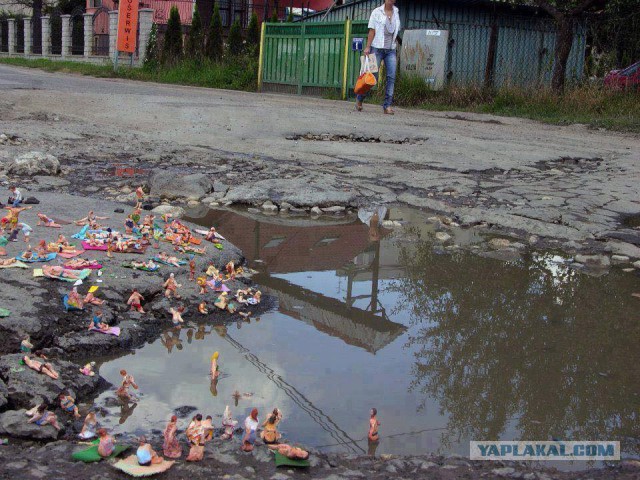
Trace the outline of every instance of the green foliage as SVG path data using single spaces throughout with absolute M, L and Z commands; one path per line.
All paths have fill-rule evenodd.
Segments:
M 153 22 L 150 32 L 145 54 L 145 59 L 143 67 L 148 70 L 155 70 L 158 66 L 159 60 L 159 56 L 157 38 L 157 24 Z
M 294 21 L 294 17 L 293 12 L 290 8 L 287 18 L 287 23 L 293 23 Z
M 86 0 L 58 0 L 56 4 L 55 4 L 57 8 L 61 14 L 71 14 L 75 9 L 79 7 L 84 9 L 86 5 Z
M 218 3 L 216 2 L 214 6 L 213 12 L 210 23 L 208 36 L 206 46 L 206 57 L 213 61 L 218 61 L 222 60 L 223 52 L 223 35 L 222 22 Z
M 70 72 L 102 78 L 122 78 L 136 80 L 214 88 L 219 88 L 248 91 L 255 91 L 257 87 L 257 59 L 240 57 L 226 62 L 213 62 L 207 59 L 197 62 L 190 59 L 184 59 L 170 66 L 162 66 L 154 70 L 143 68 L 120 68 L 115 72 L 112 65 L 97 65 L 78 62 L 62 61 L 53 61 L 46 59 L 30 60 L 18 57 L 11 58 L 0 58 L 0 63 L 42 69 L 46 71 Z
M 553 124 L 563 124 L 580 123 L 614 130 L 640 132 L 640 91 L 614 91 L 597 84 L 587 84 L 568 88 L 562 95 L 550 89 L 502 88 L 495 90 L 490 90 L 477 86 L 461 86 L 451 85 L 440 91 L 433 91 L 420 77 L 399 75 L 396 79 L 394 98 L 396 104 L 401 106 L 440 110 L 468 111 L 529 118 Z M 383 81 L 372 95 L 371 102 L 380 101 L 384 91 Z
M 164 39 L 162 59 L 163 64 L 168 65 L 175 64 L 182 58 L 183 52 L 183 43 L 181 22 L 179 12 L 176 6 L 172 6 L 170 12 Z
M 253 12 L 250 18 L 249 24 L 247 30 L 247 38 L 246 42 L 247 52 L 251 55 L 257 55 L 259 51 L 260 37 L 260 28 L 257 14 Z
M 242 31 L 239 19 L 236 19 L 233 23 L 230 29 L 228 38 L 227 51 L 228 56 L 231 58 L 241 55 L 244 49 L 242 34 Z
M 277 9 L 274 9 L 272 15 L 271 20 L 269 20 L 273 23 L 277 23 L 279 22 L 279 18 Z
M 201 19 L 198 10 L 195 8 L 186 48 L 186 56 L 196 61 L 202 59 L 203 53 L 203 47 L 204 37 Z

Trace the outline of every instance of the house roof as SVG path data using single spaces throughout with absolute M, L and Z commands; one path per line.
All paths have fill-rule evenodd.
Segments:
M 466 7 L 481 7 L 504 10 L 508 10 L 514 14 L 521 14 L 544 13 L 543 11 L 532 4 L 527 5 L 523 4 L 514 4 L 509 0 L 422 0 L 414 3 L 423 3 L 442 4 L 451 6 Z M 344 4 L 339 6 L 334 6 L 330 11 L 334 11 L 346 8 L 350 8 L 354 5 L 370 2 L 372 0 L 346 0 Z M 326 10 L 322 10 L 310 15 L 305 18 L 311 18 L 325 15 Z M 398 0 L 398 6 L 401 10 L 406 0 Z M 382 4 L 382 0 L 375 2 Z
M 140 8 L 150 8 L 154 10 L 153 22 L 157 24 L 167 24 L 171 8 L 175 5 L 178 9 L 182 26 L 183 25 L 190 25 L 192 21 L 193 12 L 196 4 L 195 0 L 141 0 Z

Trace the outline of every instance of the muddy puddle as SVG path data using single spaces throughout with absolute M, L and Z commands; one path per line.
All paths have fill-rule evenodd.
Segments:
M 117 384 L 121 367 L 136 375 L 142 401 L 134 408 L 110 406 L 113 393 L 104 393 L 96 402 L 115 415 L 114 432 L 133 433 L 162 429 L 177 406 L 190 418 L 194 410 L 213 415 L 217 426 L 226 405 L 230 405 L 236 418 L 243 419 L 254 405 L 260 410 L 260 418 L 277 406 L 285 413 L 281 428 L 286 439 L 331 451 L 374 454 L 366 439 L 369 408 L 378 408 L 382 439 L 375 453 L 414 454 L 432 453 L 469 455 L 469 440 L 620 440 L 624 457 L 637 457 L 640 451 L 638 412 L 640 408 L 640 301 L 630 295 L 640 290 L 640 278 L 615 267 L 603 276 L 585 275 L 569 268 L 570 260 L 554 253 L 530 251 L 497 258 L 476 229 L 447 230 L 452 237 L 443 247 L 426 213 L 402 208 L 389 211 L 389 219 L 403 222 L 401 227 L 373 232 L 356 218 L 327 223 L 229 211 L 208 211 L 191 220 L 206 226 L 215 225 L 224 236 L 243 250 L 251 266 L 260 272 L 254 277 L 264 291 L 278 298 L 278 309 L 248 321 L 239 319 L 226 325 L 191 324 L 179 330 L 168 329 L 161 338 L 130 355 L 103 364 L 99 372 L 110 381 Z M 219 350 L 222 376 L 215 386 L 208 379 L 209 357 Z M 556 462 L 555 467 L 567 469 L 583 468 L 587 465 Z

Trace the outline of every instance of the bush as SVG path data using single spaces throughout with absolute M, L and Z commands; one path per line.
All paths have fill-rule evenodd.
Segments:
M 238 18 L 233 23 L 230 29 L 228 39 L 227 52 L 229 57 L 233 58 L 241 55 L 244 49 L 241 26 Z
M 193 16 L 186 49 L 186 56 L 197 61 L 202 60 L 203 48 L 203 32 L 201 19 L 197 9 L 194 10 Z
M 150 33 L 146 49 L 145 55 L 144 68 L 148 70 L 155 70 L 158 66 L 158 55 L 157 32 L 157 24 L 153 23 Z
M 221 17 L 218 3 L 215 3 L 211 20 L 206 47 L 206 54 L 207 58 L 213 61 L 221 61 L 223 54 L 223 34 Z
M 182 58 L 183 52 L 183 44 L 181 22 L 179 12 L 176 6 L 172 6 L 170 13 L 164 40 L 162 60 L 165 65 L 175 64 Z
M 272 14 L 271 21 L 273 23 L 277 23 L 279 22 L 279 18 L 277 9 L 274 9 Z
M 250 55 L 257 55 L 259 51 L 260 37 L 260 28 L 257 15 L 254 11 L 251 16 L 249 24 L 247 30 L 247 39 L 246 43 L 247 51 Z

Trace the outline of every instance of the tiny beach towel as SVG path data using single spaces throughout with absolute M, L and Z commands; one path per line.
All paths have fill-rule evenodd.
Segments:
M 29 268 L 29 266 L 22 262 L 17 260 L 17 261 L 9 265 L 0 265 L 0 268 Z
M 94 445 L 85 449 L 72 453 L 72 459 L 77 461 L 81 461 L 85 463 L 89 463 L 98 462 L 103 459 L 98 452 L 98 445 Z M 114 458 L 122 453 L 130 447 L 126 445 L 116 445 L 112 454 L 108 458 Z
M 103 251 L 107 251 L 108 248 L 107 245 L 95 246 L 90 245 L 88 242 L 82 241 L 81 243 L 84 250 L 92 250 Z
M 50 253 L 43 257 L 38 256 L 34 254 L 34 257 L 27 259 L 21 256 L 16 256 L 15 258 L 20 261 L 27 263 L 47 262 L 52 260 L 56 258 L 57 254 L 55 253 Z
M 145 266 L 142 267 L 138 266 L 134 266 L 133 264 L 129 263 L 125 263 L 120 266 L 127 268 L 133 269 L 150 272 L 154 272 L 158 270 L 159 268 L 157 265 L 153 268 L 149 268 Z
M 78 256 L 86 252 L 83 250 L 75 250 L 73 251 L 63 251 L 58 253 L 58 257 L 59 256 L 63 258 L 70 259 Z
M 89 225 L 85 225 L 78 233 L 72 235 L 72 238 L 79 239 L 85 239 L 86 237 L 86 233 L 89 227 Z
M 120 327 L 110 327 L 106 330 L 101 330 L 94 327 L 92 327 L 89 331 L 116 336 L 120 336 Z
M 44 276 L 48 278 L 61 280 L 67 282 L 77 282 L 79 278 L 81 280 L 86 278 L 90 275 L 91 271 L 90 269 L 74 270 L 77 274 L 78 278 L 67 278 L 62 276 L 48 275 L 43 272 L 42 269 L 38 269 L 43 275 L 36 275 L 36 270 L 34 270 L 34 276 Z
M 0 308 L 0 318 L 8 317 L 11 313 L 10 310 L 4 308 Z
M 310 466 L 309 460 L 294 460 L 282 455 L 278 452 L 274 452 L 275 454 L 275 463 L 276 467 L 284 466 L 291 467 L 305 468 Z
M 175 267 L 176 266 L 172 264 L 161 259 L 157 257 L 153 257 L 152 259 L 154 262 L 161 263 L 161 264 Z M 178 264 L 182 266 L 182 265 L 186 265 L 188 262 L 184 260 L 178 260 Z
M 131 455 L 126 458 L 115 463 L 113 466 L 117 469 L 125 473 L 135 477 L 144 477 L 158 474 L 166 471 L 174 465 L 175 461 L 163 460 L 161 463 L 144 466 L 139 465 L 138 460 L 136 455 Z

